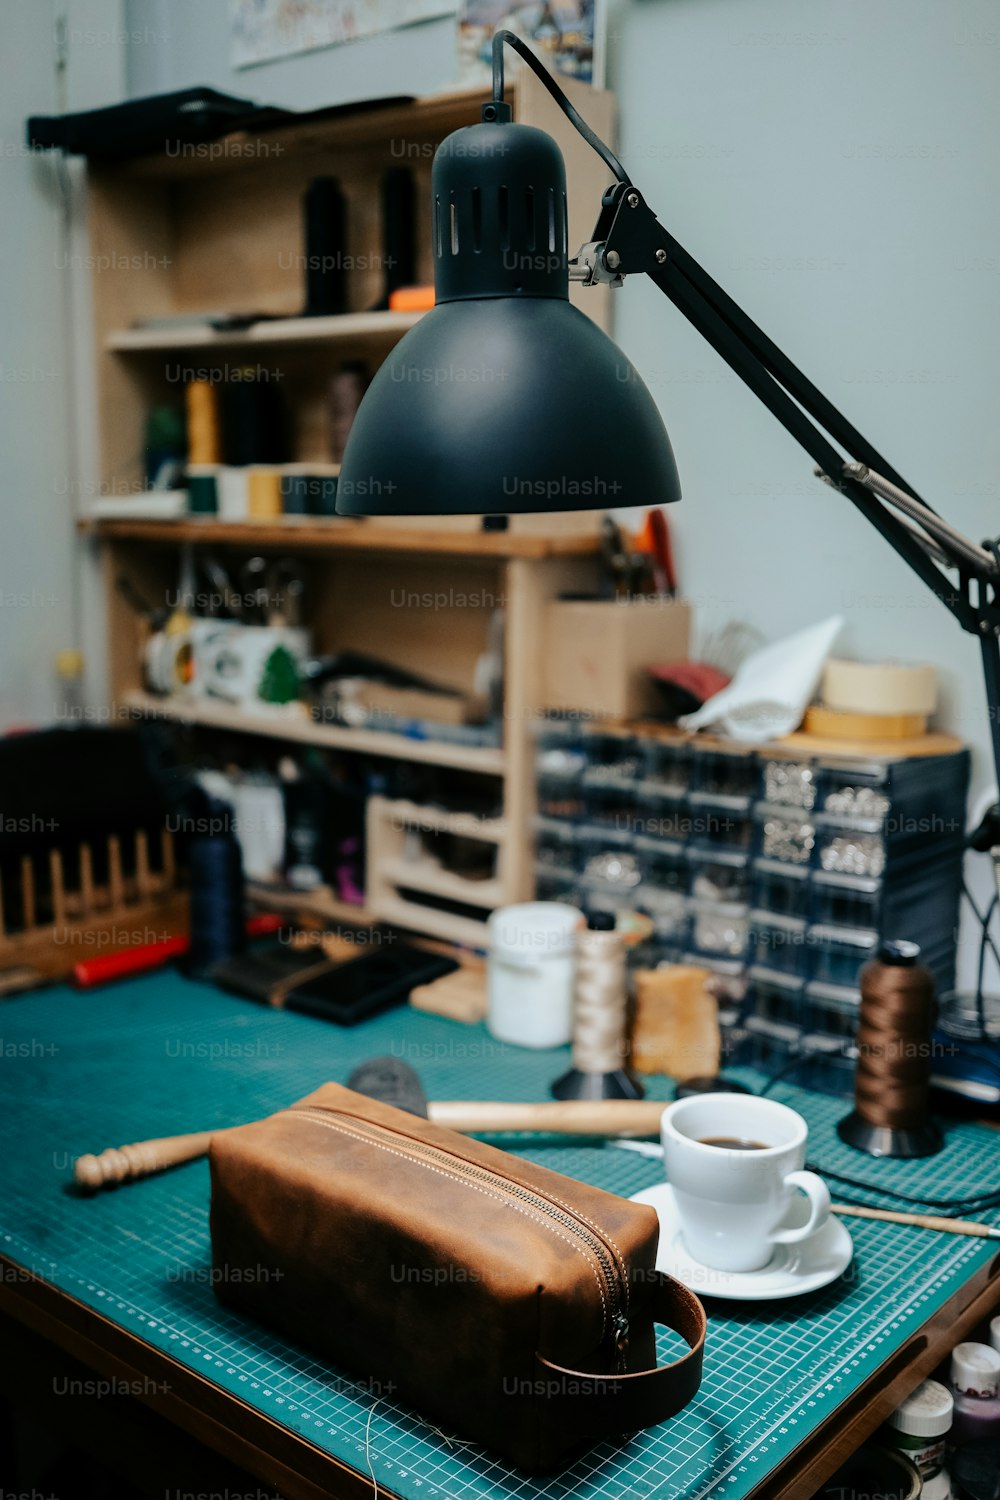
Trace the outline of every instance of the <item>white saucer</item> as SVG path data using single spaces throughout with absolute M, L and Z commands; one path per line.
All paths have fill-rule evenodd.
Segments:
M 847 1268 L 853 1257 L 853 1242 L 843 1223 L 834 1215 L 809 1239 L 796 1244 L 778 1245 L 768 1266 L 752 1272 L 729 1272 L 711 1268 L 693 1258 L 684 1245 L 672 1188 L 665 1182 L 632 1195 L 632 1201 L 648 1204 L 656 1209 L 660 1222 L 660 1236 L 656 1262 L 656 1270 L 669 1274 L 696 1293 L 704 1296 L 745 1301 L 758 1301 L 784 1299 L 816 1290 L 836 1280 Z

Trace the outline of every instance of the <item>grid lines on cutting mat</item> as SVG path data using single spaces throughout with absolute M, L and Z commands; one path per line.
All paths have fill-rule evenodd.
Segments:
M 484 1031 L 401 1009 L 348 1032 L 302 1017 L 266 1011 L 166 972 L 85 997 L 58 989 L 6 1003 L 0 1011 L 0 1075 L 7 1107 L 0 1119 L 0 1251 L 355 1469 L 408 1500 L 569 1500 L 700 1500 L 712 1493 L 740 1500 L 867 1379 L 993 1253 L 983 1242 L 864 1221 L 850 1222 L 857 1258 L 842 1280 L 806 1298 L 764 1306 L 707 1300 L 710 1322 L 703 1387 L 680 1416 L 619 1446 L 604 1443 L 557 1476 L 527 1479 L 475 1448 L 438 1433 L 384 1392 L 220 1307 L 209 1283 L 208 1172 L 202 1162 L 84 1201 L 64 1191 L 75 1154 L 138 1138 L 238 1123 L 285 1106 L 329 1078 L 343 1082 L 359 1061 L 384 1052 L 403 1057 L 417 1067 L 430 1097 L 542 1098 L 567 1064 L 564 1052 L 531 1053 L 495 1042 Z M 847 1195 L 881 1203 L 887 1187 L 930 1198 L 998 1186 L 996 1137 L 974 1126 L 954 1127 L 942 1156 L 925 1163 L 873 1163 L 844 1148 L 833 1131 L 845 1103 L 806 1094 L 790 1085 L 774 1092 L 810 1119 L 810 1157 L 820 1165 L 865 1181 Z M 658 1162 L 614 1147 L 521 1136 L 508 1143 L 527 1158 L 627 1196 L 660 1180 Z M 661 1330 L 660 1351 L 666 1359 L 677 1344 Z M 667 1093 L 666 1080 L 651 1080 L 651 1092 Z

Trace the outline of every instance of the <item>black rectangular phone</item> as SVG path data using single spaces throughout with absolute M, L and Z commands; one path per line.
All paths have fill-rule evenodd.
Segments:
M 413 989 L 450 973 L 459 967 L 456 960 L 402 942 L 386 945 L 343 963 L 288 991 L 284 1008 L 347 1026 L 353 1025 L 406 1000 Z

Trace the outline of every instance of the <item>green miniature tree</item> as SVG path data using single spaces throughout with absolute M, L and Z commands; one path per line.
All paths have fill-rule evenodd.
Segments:
M 279 644 L 272 651 L 265 662 L 258 689 L 258 696 L 264 702 L 274 704 L 283 704 L 296 700 L 299 695 L 300 683 L 298 667 L 294 658 L 288 648 Z

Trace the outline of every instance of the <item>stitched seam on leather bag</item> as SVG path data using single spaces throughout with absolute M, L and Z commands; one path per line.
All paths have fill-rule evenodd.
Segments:
M 592 1229 L 597 1236 L 608 1243 L 616 1253 L 624 1284 L 625 1298 L 625 1310 L 628 1311 L 630 1302 L 630 1286 L 625 1257 L 613 1237 L 606 1231 L 600 1227 L 584 1213 L 566 1202 L 552 1192 L 528 1188 L 529 1191 L 539 1192 L 543 1196 L 547 1197 Z M 304 1108 L 324 1111 L 325 1107 L 321 1105 L 311 1105 Z M 348 1113 L 345 1117 L 349 1119 L 355 1118 Z
M 357 1132 L 352 1131 L 332 1121 L 317 1119 L 300 1111 L 302 1118 L 322 1127 L 374 1146 L 411 1163 L 415 1163 L 452 1180 L 458 1180 L 501 1203 L 507 1201 L 498 1193 L 493 1192 L 458 1172 L 449 1172 L 445 1169 L 421 1160 L 418 1154 L 411 1156 L 388 1145 Z M 511 1205 L 526 1216 L 549 1230 L 575 1250 L 581 1249 L 580 1243 L 572 1240 L 549 1220 L 532 1212 L 523 1204 L 514 1199 Z M 602 1280 L 588 1251 L 585 1258 L 598 1286 L 605 1322 L 607 1321 L 608 1312 Z
M 623 1279 L 625 1294 L 625 1307 L 627 1312 L 629 1305 L 630 1286 L 624 1256 L 613 1238 L 586 1215 L 551 1192 L 546 1191 L 543 1196 L 547 1197 L 590 1227 L 598 1237 L 607 1242 L 613 1249 L 618 1257 L 619 1267 Z M 533 1188 L 528 1191 L 541 1191 Z

